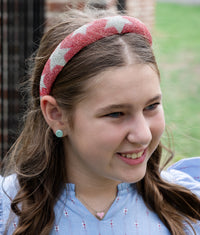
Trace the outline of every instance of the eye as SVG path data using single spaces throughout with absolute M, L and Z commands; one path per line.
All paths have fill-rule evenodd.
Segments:
M 155 110 L 158 106 L 159 105 L 161 104 L 158 102 L 153 104 L 152 104 L 148 106 L 143 110 L 147 111 L 151 111 Z
M 107 116 L 105 117 L 118 118 L 124 115 L 124 113 L 120 112 L 112 112 L 114 113 L 110 113 L 104 116 Z

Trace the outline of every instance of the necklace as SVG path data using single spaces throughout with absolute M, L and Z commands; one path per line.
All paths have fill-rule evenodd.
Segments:
M 88 204 L 88 203 L 79 196 L 77 194 L 77 198 L 87 206 L 93 213 L 97 219 L 102 220 L 105 216 L 106 213 L 108 209 L 112 204 L 114 202 L 115 198 L 110 202 L 112 203 L 108 203 L 110 204 L 106 206 L 103 210 L 99 211 L 97 211 L 94 209 L 89 205 Z

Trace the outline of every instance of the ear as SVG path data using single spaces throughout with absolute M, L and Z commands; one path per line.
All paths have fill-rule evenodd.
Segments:
M 55 134 L 58 129 L 63 131 L 64 136 L 67 135 L 67 128 L 68 124 L 66 114 L 58 105 L 54 97 L 47 95 L 45 96 L 43 96 L 40 101 L 41 107 L 42 112 L 45 119 L 47 123 L 53 131 Z

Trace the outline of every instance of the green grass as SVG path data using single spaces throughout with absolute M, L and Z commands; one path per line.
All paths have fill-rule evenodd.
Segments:
M 175 151 L 175 161 L 184 157 L 190 157 L 200 155 L 200 6 L 185 5 L 170 3 L 157 3 L 156 8 L 156 20 L 153 33 L 154 43 L 154 49 L 155 53 L 161 73 L 161 85 L 164 97 L 164 106 L 167 126 L 170 130 L 172 132 Z

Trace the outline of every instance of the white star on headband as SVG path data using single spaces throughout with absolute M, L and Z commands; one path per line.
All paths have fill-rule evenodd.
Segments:
M 128 19 L 124 18 L 121 16 L 115 16 L 113 17 L 107 17 L 106 19 L 108 20 L 106 25 L 105 29 L 112 27 L 115 27 L 117 29 L 118 33 L 121 33 L 123 29 L 125 24 L 132 24 Z
M 77 29 L 73 32 L 72 37 L 73 37 L 78 34 L 82 34 L 86 35 L 87 31 L 87 29 L 91 24 L 92 23 L 84 25 Z
M 66 62 L 64 57 L 65 55 L 71 48 L 60 48 L 60 44 L 52 54 L 50 58 L 50 70 L 52 71 L 55 66 L 58 65 L 63 66 L 67 63 Z
M 44 79 L 45 75 L 42 75 L 41 78 L 40 83 L 40 87 L 41 91 L 43 87 L 44 88 L 46 89 L 46 87 L 44 83 Z

